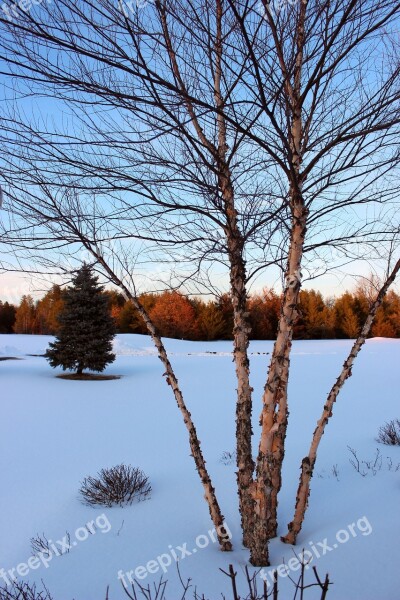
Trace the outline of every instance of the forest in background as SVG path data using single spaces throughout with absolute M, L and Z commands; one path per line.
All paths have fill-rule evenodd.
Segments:
M 193 340 L 207 340 L 232 339 L 233 321 L 233 306 L 228 293 L 213 301 L 206 301 L 199 298 L 189 298 L 176 291 L 167 291 L 158 294 L 146 293 L 141 295 L 140 300 L 163 337 Z M 357 286 L 353 292 L 347 291 L 337 298 L 324 298 L 319 291 L 303 289 L 300 293 L 301 316 L 294 329 L 294 339 L 340 339 L 356 337 L 365 319 L 375 292 L 375 285 L 365 283 Z M 35 301 L 30 295 L 23 295 L 19 306 L 0 301 L 0 333 L 41 334 L 56 335 L 58 326 L 57 316 L 63 305 L 63 289 L 55 285 L 39 300 Z M 250 295 L 247 304 L 251 326 L 251 339 L 275 339 L 279 318 L 281 298 L 273 289 L 266 289 L 259 293 Z M 122 294 L 110 290 L 103 292 L 108 296 L 110 312 L 115 319 L 118 333 L 148 334 L 146 328 L 131 301 L 126 301 Z M 400 295 L 392 290 L 388 294 L 379 310 L 371 333 L 372 337 L 400 338 Z

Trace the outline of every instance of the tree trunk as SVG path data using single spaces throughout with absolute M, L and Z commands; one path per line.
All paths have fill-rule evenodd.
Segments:
M 292 78 L 290 75 L 285 60 L 284 52 L 278 37 L 274 37 L 283 79 L 287 112 L 291 119 L 289 138 L 288 166 L 289 198 L 292 220 L 288 260 L 285 275 L 285 287 L 282 302 L 278 330 L 263 396 L 263 407 L 260 419 L 262 428 L 257 461 L 256 481 L 252 489 L 256 506 L 256 515 L 254 531 L 254 543 L 251 549 L 251 563 L 256 566 L 262 566 L 267 558 L 265 549 L 269 539 L 277 535 L 277 516 L 278 496 L 281 486 L 281 473 L 283 461 L 288 418 L 287 390 L 290 364 L 290 356 L 294 326 L 298 318 L 298 306 L 301 283 L 301 266 L 307 223 L 308 210 L 304 203 L 302 192 L 303 178 L 301 174 L 303 133 L 301 83 L 305 30 L 304 26 L 308 0 L 301 0 L 295 35 L 295 48 L 296 52 Z M 274 32 L 276 27 L 269 12 L 266 15 Z
M 234 357 L 237 380 L 236 429 L 237 479 L 243 538 L 243 543 L 246 547 L 250 547 L 254 528 L 254 501 L 250 491 L 253 483 L 254 464 L 252 453 L 252 389 L 249 378 L 249 366 L 248 351 L 250 326 L 248 320 L 248 314 L 246 308 L 246 291 L 244 285 L 243 265 L 233 263 L 231 270 L 231 279 L 232 299 L 234 310 Z
M 306 228 L 307 210 L 301 201 L 295 204 L 288 261 L 286 273 L 286 286 L 283 297 L 277 337 L 274 347 L 267 382 L 264 389 L 262 414 L 260 418 L 262 429 L 257 462 L 257 477 L 252 489 L 254 499 L 256 506 L 256 520 L 254 532 L 254 542 L 251 552 L 251 563 L 256 566 L 266 565 L 265 549 L 270 538 L 276 536 L 277 522 L 277 498 L 281 485 L 281 469 L 284 456 L 284 445 L 286 434 L 288 416 L 287 391 L 293 330 L 298 314 L 297 308 L 301 283 L 300 270 Z
M 288 533 L 280 539 L 286 543 L 295 544 L 297 536 L 301 529 L 308 504 L 308 500 L 310 492 L 310 485 L 315 465 L 319 445 L 327 424 L 332 415 L 333 406 L 345 382 L 351 375 L 354 362 L 362 348 L 369 334 L 377 312 L 390 286 L 395 279 L 397 274 L 400 269 L 400 260 L 398 260 L 394 268 L 382 287 L 370 309 L 361 331 L 350 352 L 343 366 L 341 373 L 332 388 L 325 403 L 321 417 L 317 423 L 313 436 L 308 455 L 302 459 L 300 479 L 296 499 L 295 513 L 293 520 L 288 526 Z
M 231 292 L 234 315 L 234 358 L 237 381 L 236 426 L 237 481 L 243 537 L 243 543 L 246 547 L 250 547 L 254 528 L 254 502 L 251 492 L 253 482 L 254 464 L 252 456 L 252 393 L 253 389 L 250 384 L 250 371 L 248 354 L 249 336 L 251 329 L 247 310 L 246 273 L 245 264 L 243 258 L 243 240 L 237 225 L 237 216 L 232 202 L 227 199 L 229 191 L 222 185 L 225 194 L 229 224 L 227 236 L 228 251 L 230 262 L 230 280 Z
M 254 501 L 251 494 L 254 470 L 254 462 L 252 456 L 252 388 L 250 384 L 250 370 L 248 354 L 249 336 L 251 329 L 247 310 L 246 271 L 244 256 L 244 238 L 239 226 L 232 178 L 227 159 L 227 143 L 226 124 L 222 113 L 217 113 L 218 139 L 217 158 L 218 184 L 224 203 L 226 222 L 225 232 L 230 266 L 230 286 L 233 308 L 234 326 L 233 330 L 234 344 L 234 358 L 237 383 L 236 422 L 236 439 L 237 481 L 243 540 L 244 547 L 251 547 L 254 527 Z M 224 12 L 221 0 L 216 0 L 216 25 L 215 54 L 214 93 L 215 104 L 218 109 L 224 110 L 224 101 L 221 91 L 223 44 L 222 21 Z

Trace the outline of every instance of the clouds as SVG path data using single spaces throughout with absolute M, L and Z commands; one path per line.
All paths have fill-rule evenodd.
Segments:
M 35 282 L 31 276 L 23 273 L 4 272 L 0 274 L 0 298 L 3 302 L 7 301 L 15 304 L 19 304 L 21 297 L 25 294 L 31 294 L 35 299 L 40 298 L 43 294 L 43 290 L 38 288 L 42 287 L 38 281 Z

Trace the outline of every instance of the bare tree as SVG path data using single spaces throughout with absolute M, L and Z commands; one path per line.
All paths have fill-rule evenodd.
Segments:
M 228 266 L 234 310 L 234 351 L 237 380 L 237 448 L 238 484 L 244 543 L 250 547 L 253 565 L 268 564 L 268 540 L 277 533 L 277 506 L 288 418 L 287 388 L 290 368 L 290 354 L 303 270 L 313 272 L 330 261 L 332 249 L 342 261 L 353 259 L 389 240 L 399 225 L 394 212 L 397 190 L 399 115 L 398 62 L 385 60 L 385 54 L 400 6 L 395 0 L 336 2 L 303 1 L 282 7 L 276 15 L 266 1 L 260 15 L 259 3 L 215 0 L 196 5 L 187 2 L 159 0 L 145 9 L 101 0 L 97 2 L 65 0 L 24 12 L 16 7 L 12 21 L 4 15 L 0 51 L 5 73 L 26 94 L 45 94 L 66 106 L 73 121 L 52 130 L 38 118 L 25 119 L 21 109 L 2 120 L 4 146 L 3 177 L 11 188 L 34 192 L 35 178 L 46 183 L 51 194 L 59 188 L 98 194 L 93 215 L 96 232 L 99 219 L 109 224 L 97 242 L 133 238 L 162 247 L 162 255 L 197 265 L 186 277 L 201 280 L 207 266 L 219 262 Z M 251 449 L 252 390 L 249 375 L 248 345 L 249 329 L 246 300 L 248 282 L 269 264 L 279 262 L 285 285 L 277 337 L 264 391 L 256 478 Z M 44 229 L 50 221 L 29 203 L 22 210 L 30 240 L 32 228 Z M 53 244 L 71 243 L 69 230 L 58 216 L 63 226 Z M 13 193 L 14 206 L 21 206 L 17 193 Z M 71 216 L 80 223 L 83 215 L 76 213 Z
M 190 265 L 219 260 L 228 263 L 234 318 L 234 355 L 237 379 L 237 445 L 238 487 L 245 545 L 249 545 L 253 527 L 254 502 L 250 492 L 254 468 L 251 446 L 252 428 L 251 424 L 252 390 L 249 378 L 248 348 L 250 328 L 246 306 L 248 280 L 261 264 L 275 261 L 273 245 L 268 243 L 280 228 L 279 214 L 287 205 L 277 194 L 272 194 L 272 182 L 260 182 L 259 174 L 265 167 L 265 157 L 260 164 L 254 143 L 232 126 L 237 108 L 241 73 L 232 72 L 227 55 L 232 53 L 237 35 L 234 16 L 228 18 L 223 1 L 205 3 L 205 20 L 199 9 L 183 3 L 173 6 L 157 1 L 150 15 L 121 12 L 108 0 L 97 7 L 70 2 L 54 11 L 45 8 L 46 27 L 39 26 L 32 15 L 25 15 L 23 22 L 4 23 L 9 34 L 4 46 L 9 52 L 12 39 L 19 39 L 17 54 L 23 73 L 29 62 L 32 85 L 49 86 L 46 91 L 73 106 L 78 102 L 69 89 L 75 89 L 82 104 L 76 111 L 88 138 L 78 138 L 73 132 L 60 151 L 59 140 L 66 133 L 48 133 L 36 123 L 28 125 L 14 113 L 3 121 L 7 147 L 24 146 L 26 138 L 30 140 L 29 156 L 21 156 L 24 167 L 7 164 L 3 173 L 10 185 L 15 185 L 16 170 L 21 168 L 20 181 L 41 168 L 41 178 L 51 185 L 116 196 L 108 217 L 118 231 L 114 235 L 158 242 L 174 261 L 180 262 L 189 245 Z M 59 51 L 76 66 L 61 75 L 57 58 L 41 50 L 57 41 Z M 104 102 L 114 110 L 110 117 L 98 119 L 92 115 L 93 93 L 101 106 Z M 126 91 L 127 76 L 133 83 L 134 92 Z M 68 38 L 67 45 L 61 39 L 60 23 Z M 92 36 L 84 36 L 81 28 L 90 28 Z M 60 178 L 60 162 L 67 172 Z M 114 31 L 122 32 L 122 43 Z M 257 119 L 257 109 L 253 109 L 253 120 Z M 256 240 L 262 238 L 261 251 Z M 85 101 L 91 107 L 85 112 Z M 250 273 L 245 263 L 250 261 Z
M 399 63 L 386 64 L 382 52 L 386 39 L 400 9 L 397 2 L 368 3 L 356 1 L 331 3 L 302 1 L 294 5 L 288 4 L 275 15 L 268 2 L 263 1 L 264 15 L 263 39 L 254 40 L 254 14 L 249 4 L 230 1 L 230 5 L 237 18 L 252 67 L 254 90 L 253 101 L 261 105 L 265 119 L 265 128 L 259 122 L 257 127 L 264 132 L 264 149 L 278 164 L 285 182 L 290 209 L 285 285 L 277 334 L 264 393 L 261 420 L 262 429 L 254 488 L 257 515 L 252 556 L 253 565 L 263 564 L 267 540 L 277 534 L 277 496 L 281 487 L 281 475 L 288 419 L 288 403 L 287 392 L 293 331 L 298 315 L 299 294 L 305 255 L 313 252 L 328 239 L 344 238 L 338 219 L 342 209 L 353 210 L 365 204 L 379 204 L 394 198 L 395 188 L 391 170 L 398 165 L 398 148 L 395 142 L 399 121 Z M 366 232 L 353 230 L 349 237 L 356 245 Z M 315 226 L 326 219 L 329 224 L 325 235 Z M 381 69 L 372 69 L 379 46 Z M 378 236 L 387 239 L 382 228 Z M 383 181 L 385 190 L 379 189 Z M 398 219 L 393 228 L 398 229 Z

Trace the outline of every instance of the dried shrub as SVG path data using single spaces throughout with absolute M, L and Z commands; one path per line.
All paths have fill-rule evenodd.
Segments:
M 400 446 L 400 419 L 396 419 L 388 422 L 384 425 L 379 428 L 378 434 L 376 440 L 380 443 L 388 445 L 396 445 Z
M 47 538 L 44 533 L 41 535 L 37 534 L 37 536 L 30 539 L 31 548 L 33 555 L 37 555 L 39 553 L 50 555 L 51 553 L 49 540 Z
M 37 590 L 36 585 L 34 584 L 15 582 L 12 586 L 8 587 L 6 586 L 0 587 L 0 600 L 54 600 L 45 586 L 42 591 Z
M 38 534 L 30 539 L 31 549 L 34 556 L 40 553 L 46 555 L 50 556 L 52 554 L 52 550 L 50 548 L 50 542 L 47 538 L 44 533 L 42 535 Z M 63 550 L 64 551 L 59 551 L 61 555 L 70 552 L 71 542 L 70 534 L 66 530 L 66 538 L 68 542 L 68 548 Z
M 359 474 L 363 477 L 371 474 L 374 476 L 382 469 L 383 463 L 383 457 L 378 447 L 376 450 L 375 455 L 373 459 L 369 460 L 365 460 L 359 459 L 358 455 L 356 450 L 348 446 L 348 451 L 352 454 L 353 458 L 348 460 L 350 463 Z
M 121 464 L 108 469 L 103 469 L 98 473 L 96 477 L 89 476 L 85 478 L 81 485 L 80 492 L 84 503 L 90 505 L 104 505 L 108 507 L 115 505 L 123 506 L 132 504 L 134 500 L 143 500 L 148 497 L 151 491 L 151 486 L 148 478 L 143 471 L 138 468 L 127 465 Z
M 278 587 L 278 571 L 273 572 L 273 582 L 262 581 L 260 576 L 262 568 L 251 574 L 249 568 L 245 565 L 245 582 L 248 592 L 245 596 L 238 596 L 238 586 L 237 573 L 234 569 L 230 563 L 228 572 L 218 569 L 231 580 L 231 591 L 228 596 L 221 594 L 223 600 L 277 600 L 281 597 Z M 289 573 L 288 577 L 294 585 L 292 600 L 304 599 L 310 589 L 314 588 L 313 599 L 325 600 L 332 584 L 327 573 L 324 579 L 320 578 L 315 565 L 312 569 L 315 581 L 310 583 L 306 582 L 309 562 L 299 559 L 301 571 L 296 580 Z M 129 589 L 122 580 L 123 591 L 130 600 L 167 600 L 166 589 L 168 582 L 161 577 L 160 581 L 145 585 L 135 580 Z M 196 600 L 206 600 L 204 594 L 199 594 L 196 588 L 192 589 L 192 579 L 183 580 L 177 564 L 178 575 L 183 590 L 179 593 L 180 600 L 188 600 L 189 596 Z M 111 600 L 107 589 L 106 600 Z M 288 595 L 284 596 L 288 600 Z M 320 591 L 317 596 L 317 590 Z
M 349 459 L 350 463 L 359 474 L 364 477 L 371 475 L 375 476 L 379 471 L 387 469 L 389 471 L 398 472 L 400 469 L 400 462 L 395 463 L 391 457 L 386 457 L 386 462 L 383 460 L 384 458 L 379 448 L 376 449 L 375 456 L 369 460 L 363 460 L 359 458 L 356 450 L 348 446 L 348 449 L 354 458 Z

